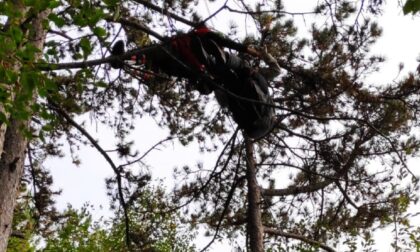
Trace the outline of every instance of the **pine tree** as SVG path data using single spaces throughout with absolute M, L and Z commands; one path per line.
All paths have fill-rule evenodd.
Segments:
M 418 91 L 420 86 L 418 72 L 413 72 L 399 81 L 369 86 L 365 78 L 378 68 L 385 59 L 369 54 L 370 46 L 381 36 L 381 28 L 373 21 L 383 1 L 320 1 L 312 13 L 289 13 L 279 1 L 263 1 L 250 5 L 241 0 L 237 6 L 225 1 L 214 1 L 219 7 L 215 13 L 208 15 L 210 19 L 224 12 L 250 18 L 257 26 L 255 37 L 237 37 L 233 24 L 229 35 L 232 40 L 258 47 L 265 47 L 277 60 L 283 72 L 271 85 L 270 90 L 275 101 L 276 123 L 271 133 L 257 141 L 245 138 L 241 132 L 228 126 L 229 110 L 208 111 L 212 96 L 200 96 L 185 79 L 155 75 L 142 69 L 134 69 L 127 65 L 123 70 L 115 71 L 110 69 L 109 63 L 129 58 L 137 52 L 166 42 L 166 36 L 180 32 L 181 25 L 194 27 L 207 18 L 199 13 L 194 1 L 86 1 L 82 0 L 52 1 L 8 1 L 0 3 L 0 13 L 8 19 L 2 26 L 1 42 L 8 46 L 1 47 L 1 119 L 0 144 L 2 151 L 0 166 L 0 226 L 7 232 L 0 232 L 0 251 L 4 251 L 11 231 L 12 215 L 27 156 L 26 174 L 32 174 L 24 183 L 34 183 L 38 193 L 35 203 L 39 215 L 46 206 L 54 219 L 51 197 L 54 193 L 47 189 L 51 181 L 41 166 L 30 164 L 31 156 L 41 162 L 46 155 L 62 155 L 61 146 L 57 145 L 58 139 L 65 138 L 69 141 L 75 165 L 80 163 L 76 153 L 78 145 L 87 144 L 93 146 L 114 171 L 115 176 L 108 181 L 111 198 L 124 216 L 124 230 L 127 246 L 135 250 L 135 242 L 130 239 L 130 211 L 135 198 L 142 193 L 149 176 L 132 170 L 129 166 L 142 161 L 143 156 L 134 150 L 134 144 L 126 140 L 130 131 L 141 129 L 133 120 L 146 114 L 153 116 L 161 127 L 169 129 L 171 135 L 151 149 L 167 141 L 178 141 L 185 146 L 196 141 L 203 151 L 215 151 L 214 141 L 219 140 L 224 146 L 213 169 L 209 172 L 200 165 L 179 171 L 179 185 L 173 199 L 185 213 L 184 220 L 193 225 L 200 223 L 208 226 L 213 239 L 233 238 L 239 235 L 247 238 L 246 247 L 253 251 L 292 249 L 297 251 L 321 248 L 331 252 L 339 243 L 355 249 L 361 239 L 365 250 L 373 247 L 372 235 L 376 227 L 393 224 L 404 227 L 395 231 L 399 238 L 394 245 L 414 248 L 418 242 L 405 237 L 416 237 L 418 231 L 412 228 L 406 215 L 409 206 L 417 201 L 418 180 L 407 165 L 407 159 L 418 154 L 419 139 L 413 132 L 418 126 Z M 114 150 L 118 157 L 110 155 L 75 117 L 89 112 L 92 118 L 115 130 L 119 143 Z M 313 24 L 307 38 L 299 38 L 293 18 L 308 15 L 328 21 Z M 128 42 L 128 52 L 120 57 L 109 56 L 111 45 L 121 37 Z M 249 59 L 252 66 L 263 66 L 258 58 L 240 55 Z M 155 78 L 145 78 L 145 74 L 152 74 Z M 373 168 L 375 161 L 381 168 Z M 53 221 L 44 219 L 44 224 Z

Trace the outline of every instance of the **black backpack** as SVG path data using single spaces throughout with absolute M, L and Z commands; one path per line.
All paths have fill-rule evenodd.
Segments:
M 235 69 L 230 69 L 224 73 L 222 79 L 218 82 L 223 84 L 223 86 L 215 92 L 219 104 L 228 108 L 231 113 L 233 118 L 240 128 L 244 130 L 245 134 L 249 137 L 256 139 L 263 137 L 270 132 L 274 125 L 274 119 L 275 115 L 274 110 L 273 101 L 269 93 L 267 80 L 260 73 L 251 71 L 247 64 L 235 64 L 237 65 L 246 67 L 239 67 Z

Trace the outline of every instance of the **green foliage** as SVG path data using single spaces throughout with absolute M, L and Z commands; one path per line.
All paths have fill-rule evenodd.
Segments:
M 38 193 L 41 198 L 36 198 L 35 207 L 27 194 L 25 184 L 23 184 L 22 190 L 14 216 L 13 230 L 21 235 L 12 237 L 9 242 L 7 252 L 58 252 L 62 251 L 87 252 L 116 252 L 139 251 L 172 252 L 180 252 L 195 251 L 191 243 L 194 236 L 190 230 L 185 230 L 180 223 L 179 215 L 174 210 L 168 210 L 173 206 L 169 202 L 163 190 L 159 188 L 155 190 L 145 187 L 142 195 L 131 205 L 130 216 L 130 236 L 132 244 L 130 250 L 127 247 L 125 237 L 125 218 L 117 209 L 113 218 L 109 220 L 99 219 L 94 221 L 89 205 L 85 205 L 78 210 L 69 206 L 62 212 L 50 216 L 51 220 L 39 218 L 48 214 L 40 212 L 43 203 L 36 201 L 48 195 L 43 195 L 42 188 L 38 188 Z M 49 229 L 41 230 L 46 224 Z M 52 225 L 47 224 L 52 220 Z
M 388 85 L 369 86 L 365 81 L 368 74 L 377 70 L 384 59 L 370 54 L 370 48 L 383 32 L 370 13 L 378 13 L 379 0 L 369 1 L 367 12 L 360 13 L 355 2 L 340 1 L 319 1 L 313 14 L 317 20 L 326 20 L 321 24 L 315 22 L 308 33 L 300 34 L 293 22 L 295 16 L 283 11 L 282 1 L 263 1 L 254 7 L 244 4 L 238 13 L 252 19 L 257 26 L 256 36 L 247 38 L 253 44 L 266 47 L 282 66 L 282 73 L 271 85 L 270 91 L 275 101 L 278 123 L 270 135 L 256 143 L 259 179 L 270 182 L 270 189 L 281 188 L 278 200 L 264 198 L 263 217 L 264 224 L 330 244 L 344 243 L 351 249 L 371 249 L 373 242 L 372 233 L 377 226 L 396 225 L 402 228 L 394 231 L 409 249 L 419 248 L 419 232 L 405 216 L 411 204 L 417 201 L 418 180 L 407 171 L 406 160 L 419 152 L 420 140 L 413 132 L 419 125 L 418 112 L 420 81 L 418 74 L 411 74 Z M 72 117 L 87 114 L 94 121 L 110 127 L 115 133 L 119 161 L 138 157 L 133 144 L 126 139 L 136 129 L 135 120 L 145 115 L 150 116 L 183 145 L 195 142 L 203 153 L 221 149 L 215 142 L 227 143 L 227 132 L 234 130 L 229 115 L 211 102 L 212 96 L 200 96 L 186 80 L 157 75 L 151 80 L 143 77 L 143 69 L 130 71 L 113 71 L 105 64 L 74 70 L 69 66 L 59 71 L 39 71 L 39 64 L 55 69 L 53 64 L 107 57 L 111 43 L 119 39 L 127 40 L 129 47 L 143 47 L 152 43 L 150 35 L 138 29 L 142 24 L 157 31 L 166 30 L 170 35 L 178 32 L 172 17 L 163 11 L 151 11 L 148 7 L 133 1 L 50 0 L 46 1 L 25 0 L 27 12 L 19 11 L 11 1 L 0 1 L 0 14 L 8 18 L 8 24 L 2 24 L 0 36 L 0 95 L 0 120 L 7 123 L 9 117 L 25 120 L 32 119 L 31 129 L 24 131 L 32 135 L 31 144 L 40 156 L 61 155 L 60 139 L 68 139 L 74 163 L 80 163 L 76 151 L 81 144 L 88 144 L 84 137 L 62 114 Z M 232 239 L 245 233 L 247 198 L 245 162 L 251 157 L 246 158 L 240 136 L 220 152 L 220 159 L 209 173 L 200 163 L 195 167 L 186 167 L 178 173 L 181 186 L 175 192 L 173 202 L 193 202 L 195 209 L 184 209 L 182 220 L 194 225 L 206 222 L 210 234 L 218 227 L 220 239 Z M 132 166 L 120 167 L 124 196 L 129 200 L 130 238 L 132 245 L 140 250 L 171 251 L 189 251 L 192 237 L 185 231 L 180 231 L 180 214 L 168 211 L 174 207 L 160 189 L 154 191 L 143 187 L 144 179 Z M 127 251 L 125 243 L 125 221 L 121 212 L 115 211 L 115 219 L 94 222 L 86 206 L 79 211 L 68 207 L 62 219 L 47 224 L 52 234 L 46 237 L 45 251 Z M 31 18 L 43 9 L 52 9 L 44 26 L 51 32 L 42 51 L 35 48 L 32 42 Z M 180 1 L 157 1 L 158 5 L 188 20 L 198 20 L 200 16 L 192 0 Z M 267 238 L 267 243 L 279 250 L 316 251 L 318 247 L 280 237 Z M 44 181 L 36 186 L 43 189 L 36 204 L 40 216 L 49 215 L 39 205 L 52 205 L 51 194 L 47 189 L 52 180 L 38 169 L 35 181 Z M 32 251 L 29 234 L 22 240 L 12 239 L 11 250 Z M 418 0 L 407 0 L 403 13 L 417 13 L 420 8 Z M 233 40 L 242 41 L 233 24 L 229 35 Z M 265 67 L 258 58 L 249 58 L 251 66 Z M 380 171 L 371 172 L 373 159 L 381 164 Z M 117 188 L 110 186 L 110 197 L 117 199 Z M 23 224 L 30 216 L 17 216 L 16 221 Z M 288 178 L 284 173 L 285 168 L 291 170 Z M 34 62 L 42 52 L 44 59 Z M 117 183 L 113 177 L 108 184 Z M 278 171 L 284 176 L 278 179 Z
M 107 33 L 105 29 L 101 27 L 96 27 L 93 29 L 93 33 L 100 38 L 102 38 L 106 37 Z
M 35 252 L 36 242 L 34 239 L 35 225 L 35 221 L 32 215 L 32 211 L 31 206 L 29 200 L 22 199 L 18 201 L 18 204 L 15 208 L 13 220 L 13 229 L 15 234 L 19 234 L 19 236 L 13 234 L 8 243 L 7 252 Z
M 410 13 L 414 15 L 415 14 L 420 11 L 420 0 L 407 0 L 404 5 L 403 7 L 403 11 L 405 15 L 410 14 Z
M 86 59 L 87 59 L 88 55 L 90 55 L 91 54 L 93 50 L 91 45 L 89 39 L 85 38 L 82 38 L 80 41 L 80 46 L 83 52 L 83 58 Z
M 99 224 L 92 221 L 92 217 L 88 210 L 87 205 L 79 211 L 69 207 L 62 214 L 66 217 L 59 222 L 61 223 L 57 223 L 57 229 L 54 234 L 53 234 L 45 239 L 46 245 L 41 251 L 47 252 L 72 251 L 81 251 L 79 252 L 88 251 L 110 251 L 122 251 L 120 250 L 114 250 L 110 247 L 109 238 L 106 231 L 99 226 Z
M 72 251 L 79 252 L 122 252 L 129 251 L 125 242 L 125 221 L 122 215 L 117 212 L 116 217 L 109 221 L 98 220 L 94 222 L 91 214 L 88 210 L 88 205 L 79 210 L 68 207 L 62 214 L 64 217 L 56 224 L 54 232 L 45 238 L 46 246 L 40 251 L 47 252 Z M 192 251 L 193 248 L 190 243 L 193 236 L 182 231 L 179 227 L 179 218 L 176 213 L 169 213 L 164 211 L 168 206 L 162 191 L 159 189 L 154 192 L 145 188 L 144 193 L 132 207 L 130 214 L 130 237 L 132 242 L 131 249 L 133 251 L 179 252 Z
M 57 27 L 61 28 L 66 24 L 65 19 L 61 17 L 54 13 L 51 13 L 48 17 Z

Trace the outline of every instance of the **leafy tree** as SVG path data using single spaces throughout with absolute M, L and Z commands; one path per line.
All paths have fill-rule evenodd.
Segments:
M 193 235 L 179 229 L 179 216 L 170 210 L 171 206 L 165 198 L 163 190 L 158 188 L 154 192 L 150 189 L 145 189 L 144 194 L 139 197 L 133 205 L 133 207 L 129 214 L 130 219 L 133 224 L 130 230 L 130 236 L 132 240 L 136 245 L 132 251 L 157 251 L 161 252 L 170 251 L 193 251 L 193 247 L 190 244 Z M 80 210 L 76 210 L 70 207 L 64 211 L 63 216 L 56 225 L 54 232 L 45 238 L 45 247 L 39 251 L 55 251 L 128 251 L 124 238 L 125 232 L 125 225 L 124 216 L 117 213 L 110 221 L 93 221 L 87 205 Z
M 0 251 L 5 251 L 8 238 L 11 232 L 13 211 L 16 201 L 19 183 L 23 173 L 23 166 L 29 134 L 28 128 L 31 117 L 31 107 L 36 106 L 35 100 L 38 87 L 42 87 L 45 83 L 42 73 L 35 67 L 34 63 L 40 60 L 47 30 L 43 25 L 52 8 L 56 5 L 57 1 L 30 1 L 26 2 L 19 0 L 15 1 L 1 1 L 0 6 L 0 15 L 7 18 L 1 26 L 2 31 L 0 39 L 3 46 L 0 50 L 1 69 L 0 110 L 1 125 L 0 136 L 0 151 L 1 155 L 0 166 L 0 225 L 3 229 L 0 233 Z
M 30 202 L 27 197 L 26 199 L 20 198 L 16 207 L 13 220 L 13 232 L 10 239 L 8 243 L 7 252 L 31 252 L 35 251 L 36 242 L 34 238 L 34 233 L 36 232 L 35 223 L 33 216 L 31 212 L 31 207 Z
M 58 251 L 129 251 L 125 241 L 125 219 L 117 210 L 115 216 L 108 220 L 100 219 L 94 222 L 88 203 L 78 210 L 69 206 L 64 211 L 57 214 L 57 219 L 53 226 L 49 228 L 49 232 L 41 232 L 36 226 L 36 221 L 33 217 L 33 205 L 28 201 L 29 197 L 21 197 L 19 201 L 14 219 L 14 231 L 8 245 L 7 252 Z M 188 229 L 183 228 L 179 214 L 174 209 L 163 189 L 147 187 L 132 205 L 129 215 L 131 222 L 130 237 L 136 245 L 131 251 L 154 251 L 158 252 L 173 251 L 193 251 L 194 247 L 191 243 L 195 233 Z
M 0 3 L 0 13 L 8 20 L 2 24 L 1 46 L 1 130 L 0 139 L 2 154 L 0 164 L 0 226 L 7 229 L 0 234 L 0 252 L 6 248 L 17 189 L 24 170 L 25 149 L 28 155 L 27 182 L 34 184 L 38 195 L 35 199 L 40 226 L 47 233 L 56 222 L 48 173 L 41 167 L 42 160 L 49 155 L 63 155 L 57 139 L 66 138 L 70 144 L 74 164 L 80 164 L 77 154 L 78 146 L 84 144 L 94 146 L 116 174 L 106 182 L 118 216 L 124 216 L 119 231 L 124 233 L 126 248 L 133 250 L 142 246 L 136 239 L 151 233 L 138 226 L 141 218 L 147 218 L 152 227 L 157 219 L 170 227 L 171 221 L 147 208 L 142 216 L 133 215 L 138 197 L 147 194 L 144 185 L 151 178 L 132 167 L 140 163 L 150 151 L 168 141 L 178 141 L 185 146 L 195 141 L 205 152 L 220 151 L 219 157 L 211 172 L 199 165 L 178 171 L 178 183 L 173 200 L 184 212 L 183 219 L 193 225 L 206 224 L 215 239 L 233 238 L 239 235 L 247 236 L 246 248 L 259 252 L 265 249 L 307 251 L 322 249 L 330 251 L 339 244 L 344 244 L 351 250 L 362 248 L 367 251 L 373 249 L 373 232 L 378 228 L 393 225 L 396 239 L 393 245 L 396 249 L 418 249 L 418 230 L 411 226 L 407 213 L 410 204 L 417 202 L 418 181 L 405 162 L 419 153 L 419 138 L 413 132 L 418 128 L 419 80 L 418 72 L 413 72 L 396 82 L 369 86 L 365 78 L 379 68 L 384 59 L 369 53 L 370 47 L 381 36 L 381 28 L 373 21 L 383 1 L 320 1 L 312 13 L 289 13 L 279 1 L 263 1 L 250 5 L 240 0 L 236 6 L 229 1 L 213 1 L 219 8 L 210 18 L 225 12 L 250 18 L 256 25 L 256 36 L 239 38 L 233 25 L 229 34 L 236 41 L 267 47 L 285 71 L 271 86 L 276 112 L 276 126 L 269 135 L 258 141 L 247 139 L 228 125 L 228 112 L 209 106 L 210 97 L 201 96 L 190 90 L 183 79 L 145 79 L 135 70 L 111 71 L 108 64 L 117 58 L 107 57 L 110 45 L 119 37 L 126 37 L 130 49 L 140 46 L 147 48 L 155 39 L 165 41 L 160 31 L 169 23 L 169 34 L 176 33 L 181 25 L 194 26 L 207 19 L 200 14 L 193 1 L 116 1 L 54 0 L 50 1 L 6 1 Z M 170 136 L 142 154 L 134 150 L 134 143 L 127 140 L 129 133 L 136 129 L 135 119 L 147 114 L 154 117 L 159 126 L 170 130 Z M 75 117 L 85 114 L 115 130 L 118 142 L 113 154 L 105 150 Z M 85 212 L 72 212 L 72 221 L 81 225 L 61 226 L 62 242 L 72 242 L 65 228 L 76 229 L 78 234 L 95 234 L 90 241 L 70 246 L 105 246 L 106 242 L 98 245 L 96 235 L 102 237 Z M 292 20 L 297 14 L 313 16 L 328 21 L 312 24 L 309 35 L 300 39 Z M 176 235 L 168 228 L 161 245 L 170 245 Z M 261 65 L 258 59 L 250 59 L 252 66 Z M 225 147 L 215 146 L 214 141 L 218 141 Z M 412 5 L 405 12 L 416 11 Z

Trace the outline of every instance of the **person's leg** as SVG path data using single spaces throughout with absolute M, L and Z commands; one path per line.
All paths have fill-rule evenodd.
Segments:
M 250 72 L 250 66 L 248 62 L 242 59 L 236 55 L 227 53 L 226 56 L 226 67 L 228 67 L 234 70 L 234 71 L 238 71 L 242 72 L 245 71 Z
M 120 56 L 124 54 L 125 52 L 125 48 L 124 41 L 120 40 L 114 44 L 114 45 L 111 50 L 111 55 L 114 56 Z M 119 59 L 117 59 L 110 62 L 111 67 L 114 68 L 121 68 L 125 65 L 124 64 L 123 60 Z

